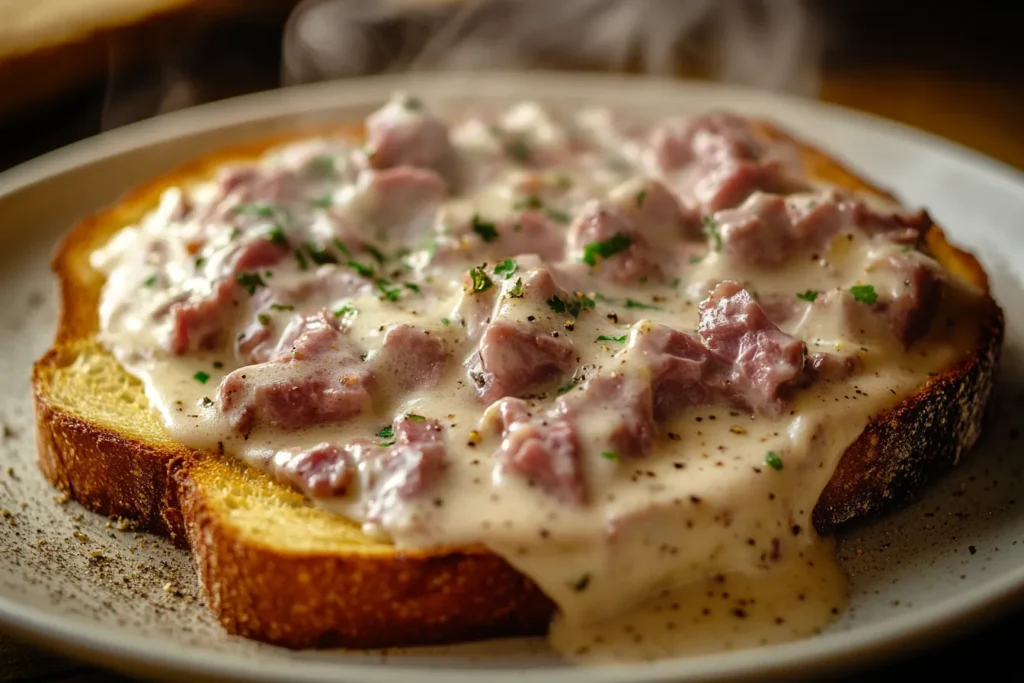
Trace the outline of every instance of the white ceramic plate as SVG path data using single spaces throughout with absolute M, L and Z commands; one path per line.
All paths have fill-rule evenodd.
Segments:
M 1024 487 L 1011 428 L 1013 410 L 1021 405 L 1024 382 L 1016 311 L 1022 310 L 1024 261 L 1024 177 L 988 159 L 919 132 L 850 112 L 747 90 L 640 79 L 522 74 L 358 80 L 285 90 L 215 104 L 141 123 L 73 145 L 0 175 L 0 277 L 5 304 L 0 309 L 0 380 L 7 389 L 0 396 L 0 510 L 0 619 L 13 631 L 98 663 L 152 676 L 269 681 L 529 681 L 646 681 L 694 678 L 737 679 L 821 672 L 824 668 L 865 662 L 989 615 L 1024 587 L 1024 503 Z M 643 665 L 585 670 L 561 665 L 538 639 L 389 653 L 290 652 L 226 636 L 203 608 L 187 554 L 151 537 L 109 527 L 107 521 L 72 504 L 55 504 L 54 493 L 35 468 L 29 381 L 30 363 L 50 344 L 56 304 L 46 261 L 54 243 L 75 218 L 115 199 L 124 190 L 191 157 L 238 139 L 305 124 L 365 115 L 398 86 L 414 90 L 436 103 L 489 102 L 527 97 L 561 105 L 608 103 L 654 115 L 722 107 L 771 117 L 829 149 L 914 204 L 927 206 L 952 237 L 977 252 L 991 274 L 996 296 L 1008 314 L 1008 337 L 992 420 L 984 440 L 968 460 L 911 508 L 840 540 L 839 552 L 852 581 L 852 605 L 840 621 L 816 638 L 785 645 Z

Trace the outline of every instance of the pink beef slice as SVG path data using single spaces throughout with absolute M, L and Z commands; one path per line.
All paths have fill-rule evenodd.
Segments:
M 878 267 L 892 270 L 902 279 L 905 285 L 902 292 L 893 299 L 878 302 L 877 306 L 887 317 L 893 333 L 907 346 L 921 338 L 928 330 L 938 310 L 942 292 L 942 281 L 935 268 L 922 259 L 899 256 L 891 256 L 882 262 Z
M 505 398 L 498 405 L 503 442 L 496 454 L 496 466 L 499 471 L 517 476 L 564 502 L 579 505 L 585 504 L 587 496 L 581 462 L 580 449 L 576 426 L 565 412 L 557 407 L 541 418 L 533 418 L 526 403 L 520 399 Z
M 658 171 L 670 175 L 683 171 L 684 181 L 676 190 L 706 214 L 738 205 L 755 191 L 782 192 L 791 184 L 785 177 L 782 164 L 766 155 L 767 151 L 756 138 L 748 121 L 742 117 L 725 113 L 714 113 L 685 120 L 670 120 L 656 127 L 650 136 L 649 145 Z
M 663 183 L 654 179 L 646 179 L 641 189 L 636 193 L 621 197 L 616 203 L 619 209 L 627 219 L 645 239 L 659 250 L 669 250 L 675 247 L 680 240 L 703 239 L 701 220 L 698 212 L 680 203 L 675 194 Z
M 654 396 L 651 382 L 643 380 L 638 377 L 618 373 L 614 375 L 598 375 L 587 381 L 581 389 L 558 400 L 567 415 L 576 415 L 598 411 L 607 416 L 610 442 L 609 449 L 624 458 L 642 457 L 650 451 L 656 432 Z
M 805 381 L 805 347 L 801 341 L 783 332 L 772 322 L 750 294 L 738 282 L 724 281 L 718 285 L 700 305 L 699 333 L 708 350 L 730 366 L 727 385 L 737 401 L 753 410 L 771 414 L 778 414 L 788 393 Z
M 779 265 L 797 253 L 822 247 L 837 233 L 843 223 L 840 205 L 834 197 L 803 199 L 799 202 L 776 195 L 757 192 L 737 208 L 717 212 L 713 218 L 721 237 L 723 250 L 739 262 L 750 265 L 769 266 Z
M 204 295 L 189 294 L 185 299 L 172 303 L 167 311 L 171 321 L 168 345 L 173 353 L 181 355 L 197 350 L 212 348 L 222 341 L 223 329 L 232 317 L 241 297 L 249 296 L 237 283 L 239 275 L 249 270 L 271 266 L 281 261 L 289 253 L 287 248 L 262 238 L 244 240 L 233 247 L 226 259 L 228 266 L 225 273 L 213 281 L 211 291 Z
M 403 166 L 373 172 L 368 192 L 367 211 L 375 226 L 391 240 L 408 241 L 427 231 L 433 223 L 435 213 L 446 192 L 445 180 L 434 170 Z
M 435 419 L 416 421 L 407 417 L 400 417 L 393 422 L 394 443 L 386 447 L 361 443 L 350 444 L 347 448 L 357 462 L 363 462 L 362 495 L 367 502 L 366 513 L 368 521 L 383 522 L 389 517 L 389 511 L 407 501 L 428 494 L 443 474 L 448 464 L 447 450 L 443 426 Z
M 485 247 L 489 251 L 497 258 L 513 257 L 528 254 L 535 254 L 545 261 L 554 262 L 562 260 L 565 252 L 565 239 L 562 227 L 535 211 L 525 211 L 495 225 L 499 237 Z
M 380 170 L 406 166 L 435 171 L 453 185 L 457 157 L 449 137 L 449 131 L 445 122 L 439 118 L 422 110 L 408 111 L 405 116 L 397 117 L 386 107 L 371 115 L 366 119 L 367 145 L 370 151 L 369 162 L 371 167 Z
M 254 166 L 235 166 L 222 169 L 216 177 L 217 188 L 216 199 L 210 204 L 201 210 L 201 214 L 194 217 L 201 222 L 211 221 L 226 221 L 233 218 L 235 207 L 240 204 L 257 203 L 270 204 L 301 199 L 302 177 L 291 169 L 271 169 Z
M 320 499 L 346 495 L 353 484 L 353 480 L 356 473 L 355 464 L 349 452 L 333 443 L 321 443 L 309 448 L 280 451 L 276 453 L 271 462 L 273 473 L 280 482 L 290 484 L 310 498 Z
M 492 403 L 502 397 L 519 395 L 537 384 L 555 379 L 574 365 L 577 359 L 575 347 L 566 337 L 561 323 L 568 314 L 560 314 L 557 325 L 544 324 L 548 317 L 531 322 L 527 318 L 520 319 L 513 310 L 499 310 L 499 314 L 485 327 L 479 343 L 478 352 L 472 355 L 467 364 L 469 377 L 476 385 L 478 394 L 485 403 Z M 547 302 L 556 297 L 563 301 L 573 301 L 576 297 L 560 287 L 547 269 L 539 268 L 523 273 L 523 299 L 542 304 L 547 311 Z M 557 330 L 562 328 L 562 333 L 556 337 Z
M 621 235 L 630 241 L 628 246 L 606 258 L 598 256 L 595 270 L 614 281 L 622 283 L 634 283 L 645 277 L 652 279 L 663 278 L 663 272 L 655 249 L 637 226 L 616 207 L 596 201 L 590 201 L 584 208 L 572 227 L 568 238 L 571 251 L 576 259 L 583 258 L 587 244 L 607 241 Z
M 375 377 L 382 381 L 389 377 L 399 388 L 410 390 L 435 387 L 440 378 L 451 352 L 443 340 L 427 332 L 406 324 L 397 324 L 389 327 L 385 332 L 380 350 L 371 360 Z
M 372 375 L 365 367 L 358 352 L 344 336 L 332 316 L 320 314 L 302 320 L 296 337 L 290 343 L 283 339 L 279 346 L 280 355 L 268 362 L 244 367 L 234 371 L 224 378 L 218 392 L 219 407 L 225 413 L 235 430 L 245 435 L 259 425 L 290 431 L 310 425 L 348 420 L 371 406 Z
M 651 369 L 652 409 L 654 418 L 659 421 L 669 418 L 676 412 L 686 407 L 716 403 L 729 398 L 723 391 L 727 368 L 726 364 L 710 352 L 692 335 L 661 325 L 649 325 L 632 334 L 626 353 Z

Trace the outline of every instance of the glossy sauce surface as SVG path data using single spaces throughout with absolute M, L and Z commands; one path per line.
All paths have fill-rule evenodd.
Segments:
M 901 273 L 879 266 L 891 259 L 938 268 L 927 255 L 838 213 L 829 239 L 784 250 L 779 262 L 752 263 L 733 252 L 733 211 L 750 210 L 774 193 L 759 188 L 722 209 L 709 210 L 707 184 L 718 168 L 685 163 L 671 172 L 652 157 L 648 126 L 621 126 L 609 111 L 582 112 L 572 121 L 556 121 L 537 105 L 527 103 L 495 117 L 467 116 L 449 128 L 458 170 L 442 198 L 417 205 L 409 193 L 384 194 L 371 148 L 346 140 L 312 139 L 269 152 L 257 168 L 297 180 L 299 190 L 283 200 L 238 202 L 220 179 L 165 191 L 161 206 L 94 255 L 93 265 L 108 277 L 101 304 L 101 340 L 142 383 L 173 437 L 190 446 L 224 450 L 280 478 L 294 453 L 320 445 L 359 442 L 390 449 L 395 419 L 439 424 L 446 454 L 442 471 L 417 495 L 371 495 L 364 462 L 351 487 L 313 502 L 363 523 L 366 532 L 403 548 L 484 545 L 536 582 L 561 610 L 552 627 L 551 642 L 566 655 L 589 661 L 643 659 L 757 645 L 808 636 L 825 626 L 844 607 L 845 583 L 828 544 L 812 529 L 811 512 L 843 453 L 873 418 L 913 392 L 975 342 L 969 302 L 978 294 L 949 281 L 929 330 L 908 346 L 869 304 L 897 299 L 911 284 Z M 647 343 L 663 326 L 698 338 L 701 303 L 723 280 L 740 282 L 784 333 L 805 343 L 805 354 L 826 353 L 854 368 L 838 377 L 819 376 L 788 394 L 776 413 L 717 402 L 683 406 L 658 420 L 651 444 L 642 457 L 629 457 L 610 444 L 628 402 L 629 381 L 652 381 Z M 510 434 L 498 400 L 483 399 L 473 371 L 484 331 L 498 319 L 570 347 L 572 361 L 516 392 L 537 420 L 589 389 L 594 378 L 624 378 L 623 394 L 581 413 L 574 424 L 585 499 L 574 504 L 500 465 L 498 455 Z M 353 350 L 349 366 L 330 353 L 303 361 L 305 379 L 373 370 L 369 402 L 346 419 L 285 429 L 259 423 L 241 432 L 224 409 L 222 380 L 251 366 L 263 382 L 290 381 L 295 363 L 252 363 L 236 344 L 255 324 L 277 339 L 298 319 L 324 311 Z M 646 233 L 652 261 L 638 277 L 616 278 L 604 269 L 616 255 L 608 240 L 572 241 L 594 200 L 640 215 L 663 187 L 671 188 L 683 227 Z M 217 311 L 224 334 L 207 348 L 169 349 L 174 302 L 210 299 L 224 278 L 237 280 L 231 304 Z M 778 158 L 790 211 L 836 202 L 834 191 L 803 178 L 793 150 L 780 146 L 759 151 L 759 160 Z M 446 355 L 427 382 L 408 383 L 424 369 L 414 343 L 397 354 L 385 350 L 385 338 L 400 324 L 440 341 Z M 287 244 L 287 258 L 242 272 L 231 270 L 235 244 L 260 237 Z M 375 115 L 399 128 L 425 117 L 422 105 L 401 94 Z M 569 295 L 535 297 L 530 289 L 545 272 Z M 227 200 L 230 211 L 206 210 Z

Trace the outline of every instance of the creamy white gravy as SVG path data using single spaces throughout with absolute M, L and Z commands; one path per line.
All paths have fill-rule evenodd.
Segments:
M 674 177 L 657 169 L 643 135 L 622 133 L 608 112 L 585 112 L 572 121 L 559 121 L 529 102 L 494 118 L 471 116 L 452 124 L 450 136 L 461 170 L 456 192 L 383 230 L 381 203 L 363 148 L 355 141 L 319 138 L 269 151 L 255 168 L 298 180 L 299 192 L 284 199 L 238 201 L 218 179 L 165 191 L 161 205 L 94 254 L 93 265 L 107 276 L 100 309 L 101 339 L 144 387 L 173 437 L 190 446 L 223 450 L 265 469 L 279 452 L 359 439 L 387 442 L 387 428 L 396 416 L 410 414 L 441 421 L 449 460 L 441 478 L 426 493 L 395 505 L 371 524 L 358 492 L 314 502 L 366 524 L 366 531 L 401 548 L 484 545 L 534 581 L 559 607 L 550 640 L 563 654 L 584 661 L 622 661 L 752 646 L 808 636 L 822 629 L 845 605 L 845 581 L 828 544 L 812 529 L 811 512 L 839 459 L 872 418 L 919 387 L 974 341 L 963 301 L 975 295 L 951 281 L 930 332 L 907 348 L 869 312 L 852 326 L 842 305 L 827 300 L 868 283 L 880 301 L 899 295 L 905 279 L 873 265 L 909 250 L 900 244 L 847 223 L 821 248 L 795 249 L 782 265 L 741 265 L 721 245 L 715 214 L 694 240 L 667 236 L 659 246 L 665 276 L 628 284 L 613 282 L 571 250 L 548 262 L 529 254 L 533 241 L 508 254 L 504 239 L 476 240 L 465 224 L 499 225 L 531 207 L 563 235 L 592 198 L 640 203 L 651 176 L 672 184 L 683 207 L 701 214 L 702 171 L 687 166 Z M 572 341 L 579 359 L 571 370 L 529 389 L 526 400 L 537 415 L 595 374 L 634 371 L 629 339 L 657 323 L 696 335 L 699 303 L 720 280 L 739 280 L 762 300 L 781 299 L 794 310 L 778 327 L 806 343 L 808 351 L 859 359 L 860 369 L 839 381 L 818 380 L 797 391 L 778 418 L 714 405 L 682 409 L 658 425 L 652 452 L 639 459 L 616 457 L 607 444 L 608 414 L 585 415 L 579 424 L 583 476 L 591 496 L 585 505 L 569 505 L 492 464 L 502 440 L 463 365 L 476 351 L 479 330 L 464 319 L 467 271 L 484 263 L 491 285 L 517 325 L 538 327 Z M 435 386 L 408 391 L 391 377 L 376 383 L 370 409 L 348 420 L 287 431 L 257 427 L 243 436 L 233 429 L 217 405 L 220 380 L 248 362 L 235 353 L 232 342 L 258 319 L 279 334 L 291 319 L 323 310 L 341 313 L 349 339 L 372 362 L 388 327 L 403 322 L 442 340 L 452 352 Z M 338 262 L 318 265 L 308 252 L 247 271 L 260 277 L 243 285 L 225 314 L 227 333 L 214 348 L 170 353 L 168 305 L 213 292 L 237 240 L 277 230 L 300 252 L 308 242 L 333 250 L 332 239 L 369 238 L 382 259 L 350 246 L 351 257 L 333 251 Z M 508 294 L 531 267 L 547 265 L 595 304 L 575 316 Z M 400 125 L 425 116 L 420 105 L 399 95 L 376 115 Z M 788 199 L 793 202 L 827 201 L 830 189 L 808 185 Z M 224 203 L 247 207 L 210 217 L 209 208 Z M 800 176 L 791 154 L 780 148 L 788 172 Z

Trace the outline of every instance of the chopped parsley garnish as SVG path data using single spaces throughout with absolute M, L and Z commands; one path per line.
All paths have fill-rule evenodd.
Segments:
M 635 201 L 637 208 L 642 208 L 645 202 L 647 194 L 647 189 L 643 189 L 636 193 L 635 197 Z
M 259 273 L 251 272 L 242 272 L 237 277 L 237 282 L 252 296 L 258 288 L 267 286 L 265 282 Z
M 614 337 L 605 335 L 601 335 L 597 337 L 597 341 L 608 341 L 620 343 L 624 343 L 627 339 L 627 335 L 623 335 L 618 337 Z
M 214 361 L 211 366 L 215 369 L 223 369 L 224 365 L 225 364 L 221 361 Z
M 703 225 L 702 229 L 703 233 L 709 237 L 713 241 L 714 247 L 714 251 L 718 252 L 722 252 L 723 242 L 722 237 L 717 222 L 709 216 L 705 216 L 702 220 Z
M 246 204 L 239 204 L 232 209 L 232 212 L 237 215 L 252 215 L 265 218 L 273 217 L 275 212 L 274 207 L 266 204 L 261 204 L 250 203 Z
M 535 210 L 544 208 L 543 201 L 538 197 L 533 195 L 529 195 L 517 201 L 513 205 L 513 209 L 518 210 L 524 209 Z
M 807 290 L 807 291 L 795 294 L 797 298 L 808 302 L 814 302 L 818 296 L 819 292 L 815 290 Z
M 874 286 L 869 284 L 870 285 L 854 285 L 849 290 L 855 301 L 870 305 L 875 304 L 877 300 L 877 295 Z
M 516 282 L 509 292 L 509 296 L 513 298 L 523 298 L 523 286 L 522 279 L 518 278 Z
M 913 247 L 909 246 L 905 246 L 900 249 L 901 254 L 902 253 L 907 253 L 913 250 Z
M 590 297 L 584 293 L 580 292 L 576 292 L 576 295 L 584 309 L 593 309 L 596 305 L 595 301 Z
M 584 574 L 577 580 L 570 585 L 574 591 L 579 592 L 586 590 L 590 583 L 591 579 L 590 574 Z
M 516 261 L 506 258 L 506 259 L 494 267 L 493 271 L 495 275 L 504 275 L 505 279 L 510 279 L 513 274 L 518 270 L 518 265 Z
M 450 321 L 449 319 L 445 317 L 446 318 L 441 318 L 441 321 L 444 326 L 448 326 L 450 325 Z
M 598 257 L 606 259 L 628 248 L 631 244 L 631 239 L 626 235 L 622 233 L 618 233 L 605 240 L 587 243 L 584 247 L 584 251 L 582 261 L 592 266 L 596 266 Z
M 609 304 L 613 303 L 613 300 L 609 298 L 598 292 L 594 292 L 594 299 L 603 303 Z
M 152 287 L 156 283 L 157 279 L 157 275 L 152 275 L 142 282 L 144 287 Z
M 647 304 L 631 299 L 626 299 L 625 305 L 627 308 L 636 309 L 661 310 L 659 306 Z
M 387 441 L 378 443 L 378 446 L 385 447 L 389 447 L 395 444 L 395 440 L 390 440 L 392 441 Z
M 378 279 L 376 283 L 381 293 L 380 298 L 392 302 L 398 302 L 401 296 L 401 287 L 391 287 L 391 283 L 389 281 L 382 279 Z
M 670 286 L 674 289 L 678 289 L 680 285 L 681 281 L 679 277 L 675 278 L 670 282 Z
M 578 380 L 574 379 L 571 382 L 557 389 L 557 394 L 564 394 L 570 391 L 578 384 Z
M 765 456 L 764 461 L 766 465 L 777 471 L 783 469 L 783 464 L 781 459 L 774 451 L 769 451 Z
M 469 271 L 470 281 L 470 293 L 480 293 L 490 289 L 493 285 L 492 281 L 485 271 L 483 266 L 474 268 Z
M 483 239 L 484 242 L 489 243 L 498 238 L 499 234 L 494 223 L 483 220 L 478 214 L 474 214 L 471 222 L 472 230 Z
M 334 158 L 327 155 L 321 155 L 312 159 L 309 163 L 308 167 L 311 172 L 321 177 L 328 178 L 336 178 L 338 174 Z
M 271 321 L 271 317 L 267 314 L 263 313 L 257 314 L 257 319 L 261 325 L 265 326 L 269 325 Z
M 376 434 L 376 436 L 386 439 L 393 438 L 394 434 L 393 427 L 390 425 L 388 425 L 379 430 Z
M 605 451 L 600 455 L 609 460 L 616 461 L 620 458 L 616 452 L 609 451 Z
M 532 153 L 528 144 L 522 137 L 517 136 L 506 142 L 504 146 L 507 154 L 514 159 L 521 162 L 529 162 L 532 157 Z
M 557 313 L 562 313 L 566 312 L 566 304 L 556 295 L 547 301 L 547 305 L 548 305 L 550 309 Z
M 288 244 L 287 238 L 283 229 L 278 225 L 274 225 L 266 235 L 266 239 L 272 243 L 287 246 Z
M 311 203 L 313 207 L 325 209 L 330 208 L 334 203 L 333 195 L 329 193 L 312 200 Z
M 387 260 L 385 255 L 375 247 L 371 245 L 367 245 L 363 248 L 380 264 L 383 264 Z M 347 250 L 345 252 L 348 256 Z
M 375 272 L 373 267 L 352 260 L 347 263 L 348 266 L 357 272 L 360 276 L 369 278 L 374 276 Z
M 422 290 L 417 284 L 413 283 L 403 283 L 403 286 L 413 292 L 418 293 Z
M 270 306 L 271 309 L 277 311 L 294 311 L 294 306 L 290 304 L 286 304 L 272 303 Z
M 211 376 L 207 373 L 202 371 L 197 371 L 193 376 L 194 379 L 202 384 L 204 384 L 208 382 Z
M 583 301 L 579 299 L 574 300 L 564 301 L 556 295 L 547 301 L 547 305 L 556 313 L 568 313 L 574 317 L 578 317 L 581 312 L 585 307 Z M 590 301 L 588 297 L 587 301 Z
M 242 233 L 241 228 L 236 227 L 231 230 L 229 236 L 229 240 L 233 241 L 240 237 Z
M 308 263 L 306 258 L 304 254 L 299 250 L 294 250 L 294 256 L 297 262 L 300 271 L 304 271 L 308 270 Z
M 194 265 L 196 269 L 198 269 L 204 265 L 206 261 L 207 260 L 203 257 L 197 257 L 194 262 Z
M 410 421 L 418 423 L 424 422 L 426 418 L 424 416 L 416 414 L 408 414 L 407 417 Z
M 691 255 L 688 260 L 690 264 L 697 264 L 703 261 L 705 257 L 702 255 Z
M 566 212 L 557 209 L 549 208 L 545 210 L 545 214 L 551 219 L 557 222 L 565 224 L 571 222 L 572 216 Z
M 332 264 L 337 263 L 337 259 L 324 248 L 311 243 L 307 243 L 306 248 L 313 262 L 318 265 Z
M 347 246 L 338 238 L 336 236 L 332 241 L 335 247 L 347 257 L 351 257 L 351 253 Z
M 354 314 L 358 311 L 350 304 L 345 304 L 333 312 L 336 317 L 344 317 L 351 314 Z

